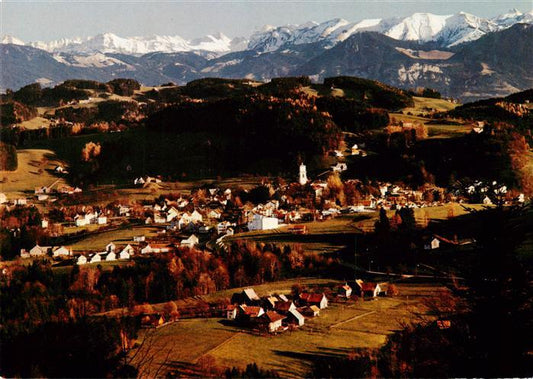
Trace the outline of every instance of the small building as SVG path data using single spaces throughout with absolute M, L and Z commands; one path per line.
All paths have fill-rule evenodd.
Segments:
M 275 311 L 280 313 L 282 314 L 286 314 L 291 311 L 294 310 L 296 310 L 296 307 L 292 301 L 286 301 L 288 302 L 281 301 L 277 301 L 279 302 L 276 302 L 274 307 Z
M 345 284 L 339 287 L 339 295 L 342 297 L 348 298 L 351 296 L 352 292 L 352 288 L 346 283 Z
M 94 263 L 101 262 L 101 255 L 97 253 L 96 253 L 89 255 L 88 263 Z
M 82 265 L 87 264 L 87 257 L 85 255 L 81 255 L 77 257 L 76 262 L 77 265 Z
M 259 306 L 248 306 L 245 304 L 241 304 L 243 305 L 238 306 L 237 313 L 237 317 L 236 315 L 238 321 L 244 324 L 250 324 L 256 322 L 258 318 L 262 316 L 265 313 L 263 308 Z
M 309 293 L 303 293 L 301 294 L 300 295 L 300 300 L 302 301 L 309 306 L 314 305 L 318 307 L 319 309 L 323 309 L 328 307 L 328 300 L 325 294 Z
M 106 245 L 105 250 L 108 252 L 114 252 L 116 249 L 116 245 L 112 242 L 111 242 Z
M 128 244 L 120 251 L 118 259 L 125 260 L 127 260 L 131 258 L 131 257 L 134 253 L 134 248 L 130 245 Z
M 64 246 L 62 246 L 53 249 L 53 257 L 66 256 L 71 256 L 72 254 L 72 250 L 69 249 Z
M 106 225 L 107 223 L 107 217 L 105 216 L 101 216 L 97 217 L 97 224 L 100 225 Z
M 152 253 L 152 248 L 150 244 L 148 244 L 140 250 L 141 255 L 142 254 L 145 254 Z
M 289 310 L 286 315 L 286 322 L 292 324 L 299 326 L 303 326 L 305 322 L 305 319 L 303 315 L 295 308 L 290 310 Z
M 260 324 L 262 324 L 266 330 L 267 330 L 271 333 L 273 333 L 277 331 L 282 328 L 282 323 L 283 321 L 286 317 L 274 311 L 268 311 L 261 317 Z
M 318 317 L 320 313 L 320 308 L 314 305 L 310 305 L 312 306 L 306 306 L 302 308 L 301 307 L 301 311 L 305 316 L 310 317 Z
M 139 236 L 134 236 L 133 239 L 134 242 L 144 242 L 146 238 L 144 237 L 146 236 L 143 235 Z
M 113 251 L 112 251 L 105 254 L 105 261 L 115 261 L 117 260 L 116 253 Z
M 254 214 L 252 220 L 248 224 L 248 231 L 263 230 L 269 230 L 278 228 L 278 219 L 275 217 L 268 217 L 258 214 Z
M 47 255 L 51 248 L 50 246 L 43 246 L 35 245 L 31 250 L 30 248 L 29 254 L 31 257 L 35 257 Z
M 199 239 L 193 233 L 191 236 L 186 239 L 185 239 L 180 242 L 180 246 L 185 247 L 193 248 L 195 246 L 199 243 Z
M 375 283 L 365 282 L 367 283 L 362 283 L 361 289 L 362 291 L 363 297 L 369 297 L 374 298 L 378 296 L 382 291 L 380 285 Z
M 237 318 L 237 314 L 238 306 L 234 305 L 228 305 L 228 306 L 226 309 L 226 319 L 229 320 L 234 320 Z

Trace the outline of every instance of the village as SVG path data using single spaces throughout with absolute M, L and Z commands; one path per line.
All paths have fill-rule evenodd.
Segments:
M 49 213 L 41 216 L 39 224 L 42 230 L 43 239 L 51 240 L 67 236 L 84 237 L 126 227 L 134 228 L 153 227 L 157 230 L 156 235 L 148 236 L 142 234 L 136 235 L 129 241 L 120 242 L 107 241 L 105 248 L 99 251 L 95 249 L 80 251 L 65 244 L 54 246 L 41 246 L 38 240 L 34 246 L 20 249 L 20 258 L 52 257 L 62 265 L 69 263 L 80 265 L 103 262 L 127 261 L 136 256 L 173 252 L 180 248 L 202 248 L 213 249 L 214 245 L 223 246 L 225 238 L 238 233 L 260 231 L 276 231 L 294 234 L 307 234 L 306 222 L 327 220 L 344 215 L 372 215 L 383 209 L 387 211 L 397 211 L 403 208 L 420 208 L 441 207 L 451 203 L 467 203 L 472 199 L 485 205 L 522 203 L 526 200 L 523 194 L 515 198 L 509 198 L 506 187 L 495 182 L 487 183 L 476 181 L 463 188 L 448 192 L 441 188 L 428 186 L 421 189 L 412 189 L 389 183 L 378 183 L 366 187 L 358 180 L 337 181 L 309 180 L 305 164 L 300 164 L 298 172 L 298 183 L 274 184 L 268 181 L 251 190 L 210 187 L 196 189 L 189 195 L 178 195 L 161 196 L 153 201 L 133 202 L 112 202 L 105 206 L 74 205 L 57 207 L 47 207 Z M 7 212 L 17 207 L 30 208 L 49 200 L 48 196 L 53 193 L 59 196 L 77 196 L 82 192 L 79 188 L 70 189 L 63 187 L 52 189 L 53 185 L 35 189 L 35 198 L 20 198 L 8 201 L 4 194 L 0 194 L 0 202 Z M 334 193 L 340 189 L 331 186 L 359 189 L 360 195 L 342 207 Z M 145 188 L 162 182 L 158 177 L 145 176 L 133 179 L 133 188 Z M 451 242 L 447 237 L 431 238 L 434 247 L 440 242 Z M 330 177 L 338 177 L 338 165 L 332 166 Z M 62 173 L 67 170 L 59 165 L 55 170 Z M 13 225 L 10 231 L 16 235 L 18 229 Z M 243 204 L 242 198 L 247 196 L 249 200 Z M 64 229 L 69 229 L 70 234 L 65 234 Z

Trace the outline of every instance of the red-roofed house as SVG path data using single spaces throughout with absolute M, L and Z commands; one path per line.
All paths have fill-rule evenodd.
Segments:
M 264 326 L 265 324 L 266 329 L 271 333 L 278 331 L 282 326 L 282 322 L 285 318 L 285 317 L 274 311 L 268 311 L 262 316 L 260 321 L 261 321 Z
M 301 294 L 300 295 L 300 300 L 302 300 L 305 304 L 310 305 L 314 305 L 321 309 L 327 308 L 328 304 L 328 300 L 326 296 L 322 293 L 323 294 L 309 293 L 303 293 Z

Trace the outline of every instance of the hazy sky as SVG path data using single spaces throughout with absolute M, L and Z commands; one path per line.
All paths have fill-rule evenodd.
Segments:
M 15 36 L 27 42 L 38 40 L 47 41 L 61 38 L 84 37 L 106 32 L 111 32 L 124 37 L 156 34 L 165 35 L 179 35 L 185 38 L 193 38 L 220 31 L 231 37 L 247 36 L 264 25 L 300 24 L 311 20 L 320 22 L 338 17 L 354 22 L 366 18 L 384 18 L 396 16 L 404 16 L 417 12 L 429 12 L 439 14 L 448 14 L 464 11 L 483 17 L 493 17 L 515 7 L 523 12 L 533 10 L 533 0 L 518 0 L 514 1 L 490 0 L 481 1 L 465 0 L 380 0 L 376 1 L 364 0 L 318 0 L 296 1 L 289 0 L 267 1 L 181 1 L 177 0 L 157 1 L 16 1 L 0 0 L 1 18 L 0 34 L 7 34 Z

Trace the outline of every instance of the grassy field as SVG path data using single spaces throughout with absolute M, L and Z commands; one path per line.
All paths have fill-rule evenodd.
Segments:
M 287 225 L 274 230 L 256 231 L 236 234 L 224 240 L 228 243 L 235 241 L 248 240 L 258 242 L 286 244 L 296 243 L 301 244 L 305 252 L 312 254 L 338 251 L 353 243 L 353 234 L 373 231 L 374 225 L 379 216 L 378 212 L 371 212 L 348 215 L 344 215 L 328 220 L 305 223 L 308 229 L 308 235 L 295 235 L 286 231 Z M 446 205 L 414 209 L 416 222 L 421 226 L 432 220 L 446 220 L 449 216 L 456 217 L 469 213 L 460 204 L 452 203 Z M 476 204 L 468 204 L 469 208 L 482 209 L 484 205 Z M 396 213 L 392 209 L 387 212 L 389 218 Z
M 74 243 L 71 246 L 74 251 L 103 250 L 108 243 L 112 242 L 117 245 L 138 244 L 133 242 L 133 236 L 144 235 L 148 238 L 156 235 L 158 228 L 154 227 L 146 227 L 138 227 L 126 229 L 122 229 L 105 232 L 90 236 Z
M 183 320 L 156 330 L 144 331 L 142 335 L 150 340 L 142 349 L 149 349 L 155 359 L 143 365 L 144 377 L 149 377 L 161 368 L 160 375 L 168 370 L 189 371 L 200 357 L 208 355 L 213 357 L 218 367 L 245 367 L 247 363 L 256 362 L 261 368 L 276 370 L 283 377 L 303 377 L 310 371 L 312 361 L 318 356 L 329 356 L 344 355 L 356 348 L 375 348 L 381 346 L 386 340 L 387 335 L 400 328 L 403 322 L 414 321 L 421 314 L 425 314 L 426 309 L 422 302 L 423 298 L 434 295 L 443 288 L 430 285 L 421 285 L 399 284 L 400 296 L 393 298 L 383 298 L 373 301 L 362 301 L 330 304 L 329 308 L 323 310 L 318 318 L 308 319 L 303 327 L 298 330 L 275 336 L 261 336 L 252 334 L 247 330 L 231 325 L 220 319 L 199 319 Z M 260 296 L 267 293 L 254 286 Z
M 29 193 L 33 194 L 36 187 L 49 186 L 59 178 L 52 173 L 55 166 L 61 163 L 51 150 L 37 149 L 26 149 L 17 151 L 18 167 L 16 171 L 0 171 L 0 176 L 3 180 L 0 184 L 0 192 L 4 192 L 10 199 L 28 195 Z M 65 184 L 64 179 L 60 179 L 56 185 Z
M 426 98 L 414 96 L 413 98 L 414 102 L 414 107 L 405 108 L 404 111 L 405 113 L 410 112 L 414 113 L 425 112 L 430 108 L 434 110 L 439 112 L 448 111 L 453 109 L 460 104 L 455 104 L 443 99 Z

